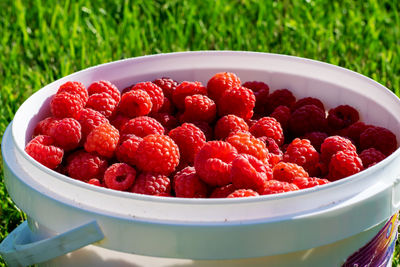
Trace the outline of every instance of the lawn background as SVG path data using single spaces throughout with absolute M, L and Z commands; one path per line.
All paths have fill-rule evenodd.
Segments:
M 363 74 L 386 86 L 399 96 L 400 84 L 400 3 L 396 0 L 336 1 L 321 0 L 293 1 L 210 1 L 93 1 L 89 0 L 71 1 L 36 0 L 25 1 L 1 0 L 0 5 L 0 124 L 1 137 L 21 103 L 34 92 L 54 80 L 87 67 L 124 58 L 159 53 L 194 50 L 242 50 L 268 52 L 299 56 L 318 60 L 341 66 Z M 0 241 L 25 219 L 25 215 L 17 209 L 7 194 L 1 173 L 0 178 Z M 393 266 L 400 266 L 397 245 Z M 0 267 L 5 265 L 0 257 Z

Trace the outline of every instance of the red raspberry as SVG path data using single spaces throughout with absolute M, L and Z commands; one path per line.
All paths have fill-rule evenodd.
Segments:
M 256 100 L 254 112 L 258 113 L 259 114 L 264 114 L 265 112 L 265 106 L 267 105 L 267 101 L 269 93 L 269 86 L 263 82 L 257 81 L 247 81 L 249 82 L 245 82 L 242 86 L 248 88 L 252 90 L 256 98 Z
M 203 132 L 199 128 L 194 125 L 190 123 L 185 123 L 180 126 L 174 129 L 169 132 L 169 137 L 171 137 L 178 146 L 181 158 L 181 161 L 187 161 L 191 165 L 193 165 L 195 156 L 200 150 L 206 142 L 206 138 Z
M 283 193 L 288 192 L 295 191 L 299 190 L 298 186 L 292 183 L 284 182 L 286 181 L 268 180 L 264 185 L 264 189 L 261 195 L 265 195 Z
M 233 73 L 225 72 L 221 72 L 223 73 L 218 73 L 216 74 L 208 81 L 207 86 L 208 93 L 210 98 L 214 100 L 217 104 L 219 103 L 219 99 L 225 91 L 234 87 L 237 87 L 241 85 L 241 82 L 239 78 Z
M 359 114 L 357 110 L 352 107 L 348 105 L 341 105 L 329 110 L 328 117 L 327 116 L 328 125 L 329 125 L 331 129 L 337 130 L 342 129 L 351 125 L 359 120 Z
M 180 156 L 178 147 L 175 143 L 170 137 L 162 135 L 156 134 L 151 134 L 144 137 L 142 141 L 139 145 L 137 151 L 137 156 L 136 161 L 138 169 L 142 171 L 150 171 L 167 175 L 173 172 L 179 163 Z
M 319 154 L 311 144 L 309 140 L 296 138 L 290 143 L 285 152 L 283 156 L 283 161 L 286 162 L 294 163 L 298 165 L 303 167 L 310 175 L 317 175 L 317 165 L 319 161 Z
M 107 118 L 99 112 L 89 108 L 86 108 L 81 110 L 78 114 L 76 118 L 79 123 L 80 123 L 82 132 L 82 140 L 85 141 L 88 134 L 95 128 L 99 126 L 104 123 L 108 122 Z
M 273 112 L 277 107 L 281 105 L 286 106 L 290 108 L 296 101 L 296 99 L 292 92 L 287 89 L 280 89 L 273 92 L 269 95 L 267 100 L 267 104 L 265 107 L 265 114 L 269 114 Z
M 272 179 L 272 171 L 267 165 L 263 164 L 263 162 L 252 156 L 247 154 L 242 154 L 237 157 L 232 161 L 231 176 L 232 183 L 236 188 L 251 189 L 255 190 L 259 193 L 263 191 L 264 186 L 265 182 Z
M 105 187 L 103 183 L 98 179 L 97 178 L 93 178 L 91 179 L 86 183 L 93 185 L 101 187 Z
M 88 89 L 89 96 L 95 94 L 103 93 L 107 93 L 109 95 L 115 100 L 116 104 L 120 103 L 121 95 L 118 89 L 115 85 L 108 81 L 103 81 L 105 80 L 102 81 L 98 81 L 91 84 Z
M 295 177 L 309 177 L 308 173 L 300 166 L 294 163 L 282 162 L 277 163 L 273 168 L 273 179 L 275 180 L 287 182 L 291 183 Z
M 281 156 L 283 156 L 283 152 L 280 149 L 278 145 L 274 139 L 269 137 L 264 136 L 257 138 L 260 140 L 264 143 L 266 147 L 269 152 L 270 153 L 275 154 Z
M 112 165 L 105 171 L 104 176 L 104 180 L 106 187 L 112 189 L 121 191 L 125 191 L 129 189 L 134 184 L 136 176 L 136 170 L 132 167 L 127 164 L 123 163 L 116 163 Z
M 172 115 L 165 113 L 155 113 L 151 116 L 155 119 L 164 127 L 166 133 L 167 133 L 174 128 L 176 128 L 179 124 L 179 123 L 176 117 Z
M 389 130 L 383 127 L 369 127 L 361 133 L 360 138 L 360 148 L 363 150 L 369 148 L 374 148 L 380 151 L 387 156 L 389 155 L 397 149 L 397 140 L 395 135 Z
M 293 184 L 297 185 L 298 188 L 301 189 L 309 188 L 314 187 L 320 185 L 328 184 L 330 180 L 313 177 L 297 177 L 293 179 Z
M 53 97 L 50 104 L 52 115 L 57 118 L 74 118 L 79 112 L 79 111 L 83 109 L 83 103 L 79 95 L 75 94 L 70 94 L 66 92 L 62 92 L 53 96 Z
M 300 99 L 294 103 L 292 107 L 291 108 L 292 111 L 294 111 L 299 108 L 306 105 L 314 105 L 318 107 L 323 111 L 325 112 L 325 108 L 324 105 L 319 99 L 311 97 L 306 97 L 301 99 Z
M 102 156 L 109 158 L 113 156 L 119 140 L 119 134 L 118 130 L 108 123 L 104 123 L 92 130 L 87 137 L 84 147 L 87 152 L 95 152 Z
M 167 176 L 160 174 L 149 172 L 143 172 L 137 177 L 136 181 L 131 189 L 131 192 L 140 194 L 151 195 L 166 196 L 170 196 L 171 186 L 170 180 Z
M 345 128 L 345 134 L 344 136 L 354 141 L 355 145 L 359 148 L 360 144 L 360 136 L 363 131 L 370 127 L 373 127 L 370 125 L 366 125 L 364 122 L 358 121 Z
M 227 137 L 225 141 L 229 143 L 235 147 L 237 149 L 238 153 L 251 155 L 255 157 L 259 160 L 263 161 L 267 158 L 268 151 L 266 148 L 264 143 L 260 140 L 251 135 L 249 132 L 241 132 L 239 131 Z
M 367 168 L 372 166 L 376 164 L 386 158 L 386 156 L 378 150 L 377 150 L 374 148 L 364 149 L 360 154 L 359 157 L 362 161 L 364 167 Z
M 198 121 L 204 121 L 210 123 L 214 121 L 216 116 L 216 105 L 213 100 L 204 95 L 195 94 L 197 95 L 187 96 L 185 99 L 185 110 L 182 116 L 182 120 L 187 122 Z
M 78 95 L 81 100 L 82 104 L 82 106 L 85 106 L 87 101 L 88 101 L 88 92 L 82 83 L 75 81 L 68 81 L 60 86 L 57 92 L 57 94 L 59 94 L 65 92 L 71 94 Z
M 140 137 L 144 137 L 150 134 L 164 134 L 164 128 L 158 121 L 153 118 L 145 116 L 140 116 L 142 117 L 137 117 L 130 120 L 122 126 L 121 131 L 121 135 L 126 134 L 133 134 Z
M 33 136 L 42 135 L 50 135 L 50 129 L 60 120 L 53 117 L 48 117 L 43 120 L 39 122 L 36 126 L 34 130 Z
M 136 156 L 136 152 L 140 143 L 143 139 L 134 135 L 131 135 L 130 137 L 125 140 L 122 141 L 122 137 L 121 136 L 121 141 L 116 150 L 116 156 L 118 160 L 118 161 L 130 164 L 131 165 L 136 165 L 136 160 L 135 162 Z
M 265 160 L 264 161 L 268 166 L 272 168 L 282 160 L 283 155 L 281 154 L 268 153 L 268 154 Z
M 149 114 L 152 108 L 152 104 L 151 99 L 149 95 L 146 91 L 138 89 L 139 90 L 130 91 L 122 95 L 118 110 L 121 114 L 131 118 L 139 116 L 143 116 Z
M 130 118 L 123 115 L 117 114 L 115 117 L 114 116 L 110 122 L 114 127 L 120 131 L 125 124 L 126 123 L 130 120 Z
M 116 111 L 117 105 L 118 104 L 113 97 L 104 92 L 102 93 L 98 93 L 90 95 L 87 103 L 86 108 L 90 108 L 99 112 L 105 116 L 107 118 L 111 117 L 114 113 Z
M 88 181 L 93 178 L 97 178 L 97 179 L 102 181 L 104 173 L 107 169 L 108 165 L 107 161 L 96 155 L 91 153 L 89 153 L 83 150 L 78 150 L 69 156 L 67 160 L 67 167 L 66 165 L 68 175 L 73 178 L 84 181 Z
M 227 196 L 227 198 L 232 198 L 249 197 L 253 197 L 258 196 L 260 195 L 256 192 L 250 189 L 237 189 L 239 190 L 235 190 L 234 192 Z
M 228 115 L 229 114 L 233 114 L 246 120 L 251 118 L 253 115 L 253 109 L 255 105 L 255 97 L 252 91 L 250 89 L 240 86 L 238 86 L 224 91 L 221 96 L 218 103 L 218 112 L 220 116 Z
M 229 136 L 232 133 L 239 131 L 247 131 L 249 130 L 248 126 L 245 121 L 241 118 L 235 115 L 227 115 L 222 117 L 217 121 L 217 122 L 214 129 L 215 133 L 215 138 L 218 139 L 222 140 Z
M 274 139 L 279 146 L 283 144 L 284 142 L 284 137 L 282 128 L 280 124 L 275 118 L 269 117 L 264 117 L 259 120 L 250 128 L 250 132 L 256 137 L 260 137 L 265 136 Z
M 290 108 L 286 106 L 281 106 L 283 105 L 279 106 L 270 114 L 270 117 L 272 117 L 276 119 L 281 125 L 281 126 L 284 130 L 287 129 L 289 121 L 291 114 Z
M 223 186 L 231 183 L 230 174 L 231 166 L 231 162 L 235 159 L 238 154 L 236 148 L 227 142 L 221 141 L 208 141 L 197 154 L 194 161 L 194 166 L 199 177 L 205 182 L 209 185 L 214 186 Z
M 331 157 L 329 165 L 329 169 L 328 180 L 333 181 L 338 180 L 343 178 L 357 173 L 363 170 L 362 160 L 358 157 L 356 152 L 347 150 L 348 151 L 339 151 Z
M 213 130 L 209 124 L 203 121 L 193 121 L 195 122 L 190 122 L 193 124 L 201 130 L 205 135 L 207 141 L 209 141 L 213 140 Z
M 308 139 L 313 147 L 319 152 L 321 147 L 321 145 L 328 136 L 328 134 L 324 132 L 308 132 L 310 133 L 306 133 L 303 137 L 303 139 Z
M 234 184 L 230 184 L 220 187 L 216 187 L 212 192 L 209 197 L 210 198 L 226 198 L 229 194 L 233 193 L 236 189 L 233 185 Z
M 198 94 L 202 95 L 206 95 L 207 93 L 207 88 L 203 86 L 204 85 L 200 82 L 196 81 L 197 82 L 193 82 L 183 81 L 182 83 L 177 86 L 173 92 L 172 99 L 173 102 L 178 109 L 184 109 L 185 105 L 185 99 L 187 96 L 198 95 Z
M 289 131 L 296 136 L 301 136 L 309 132 L 318 131 L 324 131 L 327 127 L 327 123 L 325 115 L 325 111 L 323 111 L 318 107 L 314 105 L 305 105 L 295 110 L 291 115 L 289 122 Z
M 326 138 L 322 144 L 321 145 L 321 158 L 322 162 L 327 163 L 331 160 L 332 155 L 336 154 L 339 151 L 345 151 L 349 150 L 355 152 L 356 152 L 356 148 L 349 139 L 339 136 L 331 136 L 327 138 Z
M 195 167 L 187 167 L 175 174 L 174 179 L 174 188 L 176 197 L 193 198 L 206 198 L 208 190 L 207 186 L 196 174 Z
M 77 148 L 81 139 L 81 126 L 78 121 L 72 118 L 64 118 L 58 122 L 54 124 L 54 125 L 50 130 L 50 135 L 53 139 L 55 144 L 59 147 L 66 151 L 69 151 Z
M 151 99 L 152 104 L 152 108 L 151 112 L 155 113 L 156 112 L 163 106 L 164 96 L 163 92 L 161 88 L 155 84 L 151 82 L 141 82 L 132 87 L 132 90 L 143 90 L 147 92 Z
M 53 145 L 54 143 L 53 137 L 42 135 L 37 136 L 28 143 L 25 148 L 26 153 L 28 154 L 37 161 L 43 165 L 51 169 L 55 169 L 61 162 L 63 157 L 64 151 L 60 148 Z
M 257 123 L 257 122 L 260 118 L 258 116 L 256 120 L 253 116 L 253 119 L 246 120 L 246 123 L 248 126 L 250 128 Z
M 164 101 L 162 106 L 158 111 L 158 113 L 161 113 L 174 114 L 175 110 L 174 106 L 171 101 L 172 100 L 170 100 L 166 97 L 164 97 Z
M 167 77 L 162 77 L 164 78 L 157 79 L 152 82 L 157 85 L 162 89 L 164 96 L 170 99 L 172 99 L 172 96 L 173 92 L 178 85 L 178 83 L 174 80 Z

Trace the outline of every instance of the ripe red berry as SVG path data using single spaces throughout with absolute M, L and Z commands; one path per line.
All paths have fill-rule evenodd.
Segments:
M 276 90 L 270 94 L 269 95 L 267 99 L 267 103 L 265 107 L 265 114 L 269 114 L 273 112 L 277 107 L 282 105 L 290 108 L 296 101 L 296 99 L 292 92 L 287 89 L 278 89 L 280 90 Z
M 50 130 L 56 123 L 60 121 L 61 120 L 53 117 L 48 117 L 43 120 L 39 122 L 36 126 L 34 130 L 33 136 L 44 135 L 50 135 Z
M 217 122 L 214 129 L 215 133 L 215 138 L 218 139 L 222 140 L 229 136 L 232 133 L 239 131 L 248 131 L 249 129 L 247 123 L 241 118 L 235 115 L 228 115 L 221 117 Z
M 323 103 L 318 99 L 313 97 L 307 97 L 300 99 L 295 102 L 292 106 L 291 108 L 292 112 L 301 107 L 307 105 L 314 105 L 318 107 L 323 111 L 325 112 L 325 108 Z
M 250 89 L 241 86 L 237 86 L 226 90 L 223 92 L 219 99 L 218 106 L 218 114 L 221 116 L 232 114 L 242 118 L 246 120 L 251 118 L 253 115 L 253 109 L 255 105 L 255 97 L 253 93 Z
M 26 153 L 28 154 L 37 161 L 43 165 L 51 169 L 56 169 L 61 162 L 64 154 L 64 151 L 60 148 L 54 146 L 54 141 L 52 137 L 43 135 L 37 136 L 28 143 L 25 148 Z
M 65 92 L 71 94 L 78 95 L 81 100 L 82 104 L 82 106 L 85 106 L 87 101 L 88 101 L 88 92 L 82 83 L 75 81 L 67 81 L 67 82 L 61 85 L 58 90 L 57 93 L 58 94 Z
M 367 168 L 376 164 L 386 158 L 386 157 L 383 153 L 378 150 L 377 150 L 374 148 L 370 148 L 362 151 L 359 155 L 359 157 L 362 161 L 364 168 Z
M 118 110 L 121 114 L 131 118 L 139 116 L 143 116 L 149 114 L 152 108 L 152 104 L 151 99 L 149 95 L 146 91 L 138 89 L 139 90 L 133 90 L 126 93 L 122 95 Z
M 85 141 L 87 137 L 88 134 L 95 128 L 99 126 L 104 123 L 108 122 L 107 118 L 102 114 L 99 112 L 89 108 L 84 108 L 86 109 L 83 109 L 78 113 L 76 118 L 79 123 L 80 123 L 82 132 L 82 140 Z
M 265 195 L 283 193 L 288 192 L 295 191 L 299 190 L 298 186 L 292 183 L 284 182 L 286 181 L 268 180 L 264 185 L 264 189 L 261 195 Z
M 283 130 L 286 130 L 288 126 L 289 120 L 291 115 L 290 108 L 286 106 L 281 105 L 276 108 L 275 109 L 270 115 L 270 117 L 274 118 L 280 123 Z
M 204 95 L 195 94 L 197 95 L 187 96 L 185 99 L 185 109 L 183 114 L 181 120 L 187 122 L 200 121 L 204 121 L 210 123 L 214 121 L 216 117 L 216 105 L 213 100 Z
M 361 147 L 360 146 L 360 136 L 363 131 L 370 127 L 374 127 L 373 126 L 365 124 L 364 122 L 359 121 L 352 124 L 346 128 L 344 130 L 344 135 L 341 135 L 348 138 L 353 141 L 357 148 Z
M 338 130 L 345 128 L 358 121 L 359 119 L 359 115 L 358 111 L 354 108 L 348 105 L 341 105 L 331 109 L 330 108 L 327 119 L 329 125 L 331 129 Z
M 84 147 L 87 152 L 95 152 L 104 157 L 111 158 L 114 154 L 116 148 L 119 141 L 119 133 L 117 129 L 108 123 L 104 123 L 92 130 L 87 137 L 85 142 Z
M 311 144 L 309 140 L 305 139 L 296 138 L 290 143 L 285 152 L 283 156 L 283 161 L 293 163 L 303 167 L 311 176 L 318 174 L 318 170 L 317 165 L 319 161 L 319 154 Z
M 178 84 L 175 80 L 165 77 L 161 78 L 160 78 L 153 81 L 153 83 L 157 85 L 162 89 L 164 96 L 170 99 L 172 99 L 172 96 L 173 92 L 178 85 Z
M 361 150 L 369 148 L 374 148 L 380 151 L 387 156 L 389 155 L 397 149 L 397 140 L 395 135 L 389 130 L 383 127 L 370 127 L 363 131 L 360 136 L 360 146 Z
M 242 86 L 248 88 L 252 90 L 256 98 L 255 109 L 254 107 L 254 112 L 258 114 L 265 114 L 265 107 L 267 104 L 268 97 L 269 93 L 269 87 L 266 83 L 258 81 L 247 81 L 249 82 L 245 82 Z
M 218 105 L 219 103 L 219 98 L 222 96 L 223 92 L 231 88 L 236 87 L 241 85 L 241 82 L 239 78 L 234 73 L 224 72 L 223 72 L 215 74 L 208 82 L 207 85 L 208 94 L 212 100 L 213 99 Z
M 260 140 L 264 143 L 269 153 L 275 154 L 279 156 L 283 156 L 283 153 L 274 139 L 269 137 L 264 136 L 257 138 Z
M 117 103 L 114 98 L 107 93 L 103 92 L 104 93 L 98 93 L 92 94 L 90 95 L 87 103 L 86 108 L 90 108 L 97 111 L 103 115 L 107 118 L 109 118 L 113 116 L 115 112 L 117 107 Z
M 210 125 L 206 122 L 202 121 L 195 121 L 191 123 L 193 124 L 201 130 L 205 135 L 207 141 L 213 140 L 213 130 Z
M 116 116 L 111 119 L 110 123 L 120 132 L 125 123 L 127 123 L 130 119 L 129 117 L 119 114 L 116 115 Z
M 251 155 L 257 158 L 258 160 L 263 161 L 267 158 L 268 151 L 266 148 L 264 143 L 260 140 L 251 135 L 249 132 L 243 132 L 239 131 L 239 132 L 234 133 L 227 137 L 225 141 L 229 143 L 235 147 L 237 149 L 238 153 Z
M 140 143 L 143 139 L 134 135 L 130 135 L 130 137 L 125 140 L 122 140 L 122 136 L 121 139 L 120 144 L 117 146 L 116 151 L 116 156 L 118 160 L 118 161 L 130 164 L 131 165 L 136 165 L 136 152 Z
M 253 197 L 258 196 L 260 195 L 256 192 L 250 189 L 238 189 L 236 190 L 227 196 L 227 198 L 232 198 L 249 197 Z
M 328 184 L 330 180 L 313 177 L 297 177 L 293 179 L 293 184 L 297 185 L 299 189 L 302 189 L 314 187 L 320 185 Z
M 140 116 L 142 117 L 137 117 L 130 120 L 123 125 L 121 129 L 121 135 L 129 134 L 133 134 L 139 137 L 144 137 L 150 134 L 164 134 L 164 128 L 156 119 L 146 116 Z
M 318 107 L 314 105 L 305 105 L 295 110 L 291 115 L 289 122 L 289 131 L 296 136 L 301 136 L 309 132 L 320 131 L 325 131 L 327 127 L 327 123 L 326 119 L 325 112 Z
M 55 144 L 56 145 L 61 148 L 65 151 L 69 151 L 77 148 L 81 139 L 81 127 L 80 123 L 76 120 L 72 118 L 65 118 L 54 124 L 54 125 L 50 130 L 50 135 L 53 139 Z
M 326 163 L 329 163 L 331 157 L 339 151 L 347 151 L 347 150 L 351 151 L 356 152 L 356 148 L 349 139 L 339 136 L 331 136 L 327 138 L 326 138 L 322 144 L 321 145 L 321 160 Z
M 300 166 L 294 163 L 282 162 L 277 163 L 273 168 L 273 179 L 275 180 L 287 182 L 291 183 L 295 177 L 309 177 L 309 174 Z
M 113 84 L 111 82 L 102 80 L 103 81 L 98 81 L 91 84 L 88 89 L 89 96 L 95 94 L 102 93 L 106 93 L 112 97 L 115 101 L 117 105 L 120 101 L 121 95 L 117 87 Z
M 155 119 L 162 125 L 164 129 L 166 134 L 171 130 L 179 125 L 178 119 L 174 116 L 167 113 L 155 113 L 151 115 L 154 119 Z
M 164 95 L 162 89 L 157 85 L 151 82 L 142 82 L 133 86 L 131 90 L 143 90 L 147 92 L 151 99 L 152 105 L 152 107 L 151 112 L 154 113 L 159 111 L 159 110 L 163 105 L 164 99 Z
M 328 179 L 331 181 L 335 181 L 343 178 L 357 173 L 363 170 L 363 167 L 361 159 L 358 156 L 356 152 L 347 150 L 348 151 L 339 151 L 331 157 L 329 165 L 329 170 Z
M 135 193 L 148 195 L 165 196 L 170 196 L 171 186 L 170 179 L 166 176 L 161 174 L 149 172 L 142 172 L 137 178 L 132 188 L 131 187 L 131 192 Z
M 133 184 L 135 182 L 136 174 L 136 170 L 132 167 L 127 164 L 123 163 L 116 163 L 112 165 L 105 171 L 104 176 L 104 180 L 106 187 L 112 189 L 121 191 L 125 191 L 129 189 Z
M 88 181 L 86 182 L 89 184 L 101 187 L 105 187 L 103 183 L 99 179 L 95 178 L 93 178 Z
M 274 139 L 279 146 L 283 144 L 284 140 L 284 137 L 282 128 L 280 124 L 275 118 L 269 117 L 264 117 L 259 120 L 250 128 L 250 132 L 256 137 L 260 137 L 265 136 Z
M 164 101 L 162 107 L 159 109 L 157 113 L 161 113 L 174 114 L 175 112 L 175 108 L 170 99 L 166 97 L 164 97 Z M 152 115 L 154 114 L 153 112 Z
M 320 152 L 321 145 L 328 136 L 328 134 L 324 132 L 308 132 L 310 133 L 306 133 L 302 138 L 304 139 L 308 139 L 313 147 L 319 152 Z
M 186 167 L 180 171 L 175 174 L 174 179 L 174 189 L 176 197 L 193 198 L 203 198 L 207 197 L 208 190 L 207 186 L 197 175 L 194 167 Z
M 79 111 L 83 109 L 83 103 L 79 95 L 77 94 L 72 94 L 65 92 L 61 92 L 61 93 L 54 95 L 50 103 L 51 111 L 54 117 L 59 118 L 74 118 L 79 112 Z
M 184 109 L 185 105 L 185 99 L 187 96 L 198 95 L 206 95 L 207 93 L 207 88 L 203 86 L 204 85 L 200 82 L 192 82 L 184 81 L 178 85 L 173 92 L 172 96 L 172 100 L 175 105 L 178 109 Z
M 216 187 L 212 192 L 209 197 L 210 198 L 226 198 L 229 194 L 233 193 L 236 189 L 233 185 L 234 184 L 229 184 L 224 186 L 218 187 Z
M 108 164 L 106 160 L 92 153 L 89 153 L 83 150 L 78 150 L 69 156 L 67 160 L 67 167 L 66 165 L 68 175 L 73 178 L 84 181 L 88 181 L 93 178 L 97 178 L 98 180 L 102 180 L 105 172 L 108 166 Z

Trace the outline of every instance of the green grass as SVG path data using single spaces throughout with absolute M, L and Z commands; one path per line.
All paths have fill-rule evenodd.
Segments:
M 0 129 L 2 134 L 21 103 L 34 92 L 50 82 L 76 71 L 93 65 L 125 58 L 157 53 L 196 50 L 248 50 L 286 54 L 310 58 L 342 66 L 370 77 L 386 86 L 399 95 L 400 85 L 400 3 L 396 0 L 339 1 L 335 2 L 318 0 L 300 1 L 210 1 L 110 1 L 106 2 L 85 0 L 70 1 L 20 0 L 2 0 L 0 4 Z M 24 214 L 16 208 L 7 194 L 0 175 L 0 241 L 20 223 L 25 219 Z M 395 252 L 394 266 L 400 266 L 399 245 Z M 0 267 L 5 264 L 0 258 Z

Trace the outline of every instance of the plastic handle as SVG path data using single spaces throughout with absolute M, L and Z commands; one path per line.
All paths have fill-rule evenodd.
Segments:
M 93 221 L 58 235 L 42 240 L 30 243 L 30 235 L 31 233 L 27 221 L 25 221 L 11 232 L 0 244 L 0 254 L 10 267 L 17 266 L 26 266 L 44 262 L 78 249 L 94 242 L 102 240 L 104 236 L 96 221 Z

